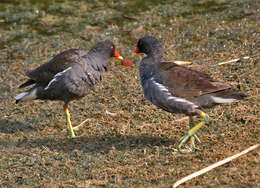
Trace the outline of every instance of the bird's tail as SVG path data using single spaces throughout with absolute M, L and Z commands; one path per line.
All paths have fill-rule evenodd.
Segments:
M 244 99 L 247 95 L 246 95 L 242 93 L 238 93 L 234 92 L 230 89 L 226 90 L 224 90 L 222 91 L 216 92 L 214 96 L 212 96 L 212 100 L 213 99 L 215 103 L 226 103 L 233 102 Z
M 15 97 L 16 103 L 16 104 L 21 101 L 27 101 L 32 100 L 37 98 L 37 88 L 33 88 L 25 92 L 19 94 Z
M 34 80 L 30 79 L 26 81 L 26 82 L 19 86 L 19 88 L 23 88 L 36 83 Z

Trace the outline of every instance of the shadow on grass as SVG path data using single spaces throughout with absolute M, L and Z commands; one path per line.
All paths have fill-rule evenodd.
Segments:
M 48 138 L 31 140 L 26 139 L 15 144 L 17 147 L 34 148 L 40 148 L 43 146 L 48 148 L 52 150 L 70 153 L 74 150 L 79 150 L 90 153 L 103 152 L 108 153 L 113 147 L 120 151 L 126 150 L 130 150 L 138 148 L 152 147 L 157 146 L 169 146 L 175 144 L 176 140 L 169 139 L 167 138 L 155 137 L 148 135 L 129 136 L 123 135 L 113 135 L 109 136 L 103 135 L 105 136 L 89 137 L 81 137 L 73 139 L 69 138 Z
M 13 133 L 20 131 L 23 132 L 28 132 L 36 130 L 31 126 L 29 124 L 28 126 L 18 121 L 14 120 L 2 119 L 0 117 L 0 133 L 10 134 Z

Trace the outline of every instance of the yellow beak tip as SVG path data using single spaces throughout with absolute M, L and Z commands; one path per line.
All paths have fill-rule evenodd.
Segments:
M 121 56 L 116 57 L 121 60 L 125 59 Z

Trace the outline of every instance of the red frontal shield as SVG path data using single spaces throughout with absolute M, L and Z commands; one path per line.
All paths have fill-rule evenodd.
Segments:
M 140 53 L 140 51 L 137 45 L 136 48 L 134 52 L 135 53 Z

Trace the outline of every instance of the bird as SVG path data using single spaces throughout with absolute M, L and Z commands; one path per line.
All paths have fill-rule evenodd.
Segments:
M 61 52 L 48 62 L 39 66 L 36 69 L 25 72 L 29 78 L 26 82 L 19 86 L 19 88 L 23 88 L 32 85 L 33 87 L 15 96 L 16 103 L 38 99 L 41 100 L 59 100 L 64 102 L 64 110 L 66 118 L 66 122 L 72 138 L 76 137 L 74 130 L 78 130 L 87 120 L 83 121 L 80 125 L 73 127 L 71 123 L 69 109 L 69 104 L 71 101 L 80 99 L 87 95 L 96 84 L 103 80 L 104 76 L 108 69 L 109 64 L 108 62 L 109 58 L 114 57 L 123 61 L 125 59 L 120 54 L 114 44 L 111 41 L 107 40 L 96 43 L 89 51 L 87 51 L 76 49 L 71 49 Z
M 179 140 L 178 149 L 181 153 L 185 153 L 199 149 L 195 144 L 195 142 L 200 142 L 200 140 L 196 134 L 197 130 L 210 121 L 209 116 L 201 109 L 209 108 L 222 103 L 229 103 L 241 100 L 247 96 L 245 94 L 233 91 L 231 87 L 226 83 L 216 81 L 207 74 L 170 62 L 166 62 L 162 61 L 163 53 L 163 49 L 158 39 L 152 36 L 146 36 L 139 39 L 136 46 L 135 54 L 142 53 L 147 55 L 141 60 L 139 67 L 139 76 L 144 95 L 144 97 L 157 107 L 171 113 L 179 113 L 189 115 L 189 124 L 190 128 L 188 132 Z M 197 124 L 194 124 L 192 116 L 200 116 L 203 120 Z

